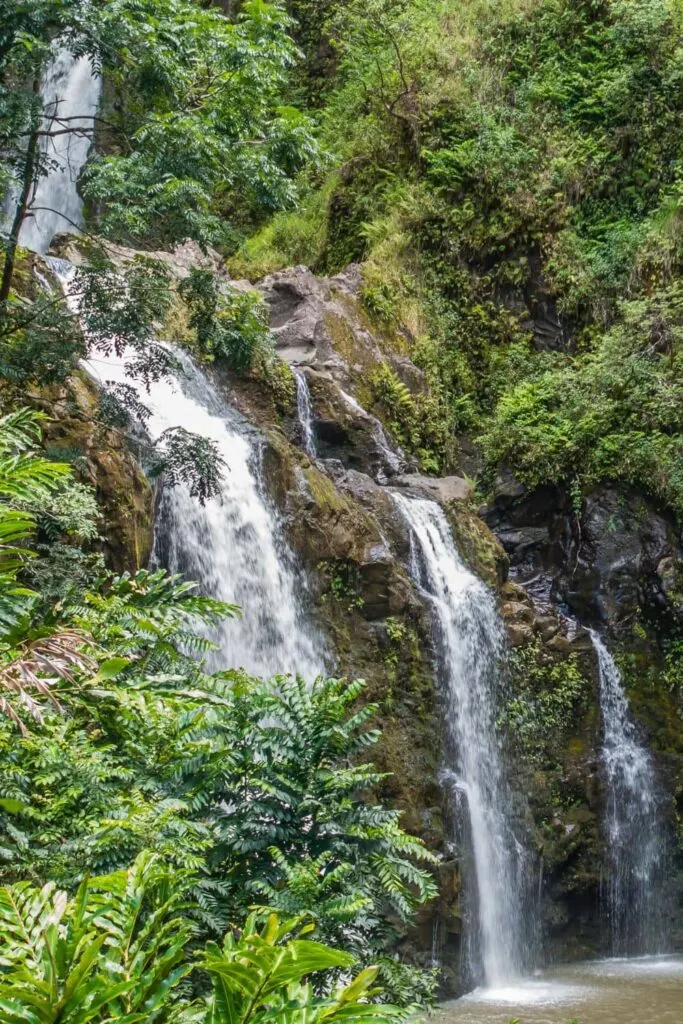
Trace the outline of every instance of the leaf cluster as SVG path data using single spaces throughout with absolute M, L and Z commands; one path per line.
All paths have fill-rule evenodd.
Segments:
M 274 1014 L 291 1024 L 330 1021 L 366 1024 L 399 1016 L 398 1009 L 368 1002 L 379 990 L 372 987 L 378 968 L 367 968 L 349 982 L 322 997 L 315 995 L 309 978 L 353 965 L 351 956 L 304 937 L 312 928 L 298 918 L 282 921 L 272 914 L 260 928 L 256 916 L 249 917 L 238 938 L 230 931 L 221 946 L 211 942 L 196 960 L 186 948 L 194 929 L 183 912 L 187 877 L 164 866 L 158 857 L 143 851 L 128 870 L 101 877 L 85 878 L 72 899 L 49 883 L 39 889 L 25 882 L 0 889 L 0 1007 L 8 1024 L 143 1024 L 237 1024 L 271 1020 Z M 191 974 L 198 987 L 207 976 L 212 990 L 204 997 L 192 997 Z

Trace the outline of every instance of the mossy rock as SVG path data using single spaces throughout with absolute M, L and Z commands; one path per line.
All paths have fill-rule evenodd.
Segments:
M 154 524 L 154 490 L 122 434 L 115 430 L 103 427 L 95 417 L 98 401 L 97 386 L 84 374 L 77 374 L 64 389 L 45 390 L 38 403 L 49 415 L 44 430 L 45 442 L 57 456 L 60 450 L 81 452 L 86 464 L 83 479 L 95 487 L 97 500 L 102 514 L 101 534 L 103 539 L 103 549 L 107 563 L 115 572 L 134 571 L 148 564 L 153 544 Z
M 462 502 L 451 502 L 445 509 L 457 550 L 464 561 L 473 572 L 491 586 L 496 588 L 502 585 L 507 578 L 509 562 L 501 544 L 479 516 L 472 511 Z

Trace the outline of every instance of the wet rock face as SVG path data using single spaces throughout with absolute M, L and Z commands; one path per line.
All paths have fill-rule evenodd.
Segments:
M 102 550 L 108 565 L 116 572 L 134 572 L 148 565 L 153 541 L 154 497 L 153 489 L 139 464 L 118 432 L 101 427 L 92 414 L 98 402 L 97 387 L 84 373 L 74 376 L 62 393 L 52 395 L 44 432 L 46 443 L 57 452 L 61 449 L 78 451 L 84 458 L 86 469 L 79 474 L 84 481 L 94 486 L 101 513 Z
M 533 845 L 542 865 L 543 882 L 538 906 L 549 956 L 561 959 L 595 955 L 600 951 L 599 896 L 601 860 L 599 759 L 600 733 L 597 666 L 588 630 L 562 615 L 556 606 L 532 600 L 524 588 L 510 580 L 501 588 L 501 609 L 510 645 L 508 664 L 509 705 L 504 713 L 508 718 L 509 764 L 516 792 L 525 794 Z
M 415 473 L 408 475 L 398 475 L 392 480 L 393 485 L 404 489 L 418 497 L 423 497 L 444 505 L 453 502 L 468 502 L 472 496 L 472 485 L 462 477 L 451 476 L 436 478 Z
M 642 494 L 609 486 L 598 487 L 583 500 L 578 514 L 562 488 L 544 487 L 528 493 L 509 472 L 502 472 L 496 482 L 494 498 L 483 513 L 509 556 L 511 581 L 505 586 L 503 608 L 517 671 L 515 682 L 527 706 L 551 709 L 547 746 L 528 752 L 519 777 L 528 792 L 546 872 L 546 897 L 542 907 L 549 940 L 564 957 L 592 955 L 601 950 L 600 878 L 604 866 L 603 783 L 599 753 L 603 736 L 596 667 L 585 630 L 562 629 L 562 612 L 607 634 L 609 647 L 618 655 L 632 716 L 651 750 L 663 791 L 671 795 L 672 822 L 676 803 L 680 812 L 683 748 L 680 737 L 680 706 L 667 683 L 667 657 L 683 626 L 683 547 L 681 533 L 673 519 Z M 680 930 L 681 907 L 673 876 L 669 885 L 672 931 Z M 571 698 L 569 720 L 563 724 L 562 698 L 563 693 Z M 586 685 L 579 685 L 574 669 L 579 669 Z M 532 617 L 527 598 L 534 597 Z
M 353 315 L 352 308 L 360 281 L 357 269 L 353 268 L 333 278 L 317 278 L 307 267 L 299 266 L 270 275 L 259 283 L 258 288 L 269 308 L 276 347 L 281 358 L 291 364 L 336 372 L 342 378 L 349 376 L 346 360 L 335 343 L 343 332 L 347 334 L 348 344 L 357 347 L 357 361 L 377 362 L 382 356 L 371 332 Z
M 585 607 L 586 613 L 608 624 L 631 620 L 639 611 L 652 621 L 677 614 L 675 565 L 680 564 L 682 555 L 681 540 L 671 519 L 659 513 L 643 498 L 636 494 L 621 494 L 615 490 L 604 488 L 589 496 L 585 502 L 581 522 L 583 536 L 575 539 L 577 569 L 574 573 L 576 584 L 570 577 L 562 581 L 562 591 L 568 603 L 576 607 Z
M 318 454 L 322 460 L 335 459 L 346 468 L 363 472 L 384 483 L 394 478 L 405 466 L 405 459 L 391 444 L 379 421 L 364 410 L 330 373 L 308 370 L 306 376 L 309 385 L 314 413 L 313 426 Z
M 412 392 L 420 392 L 425 387 L 423 374 L 404 353 L 395 352 L 391 341 L 369 322 L 360 298 L 362 280 L 359 267 L 353 265 L 333 278 L 317 278 L 305 267 L 291 268 L 266 277 L 257 286 L 269 308 L 276 348 L 281 359 L 304 373 L 310 390 L 317 454 L 322 459 L 337 459 L 347 468 L 367 473 L 382 483 L 415 467 L 389 439 L 380 421 L 358 401 L 359 395 L 367 394 L 372 373 L 387 365 Z
M 529 271 L 529 278 L 522 294 L 518 291 L 505 289 L 500 295 L 500 299 L 506 307 L 515 313 L 520 319 L 521 326 L 532 335 L 534 347 L 540 351 L 572 351 L 573 341 L 569 324 L 563 320 L 559 313 L 555 294 L 543 276 L 541 255 L 538 249 L 530 249 L 526 255 Z
M 509 472 L 503 472 L 496 481 L 494 497 L 484 516 L 509 555 L 512 576 L 538 598 L 563 604 L 567 611 L 586 623 L 602 624 L 617 631 L 631 624 L 637 614 L 657 623 L 674 619 L 681 614 L 680 566 L 683 555 L 683 541 L 672 519 L 659 511 L 643 496 L 606 487 L 598 488 L 585 499 L 578 517 L 566 492 L 559 488 L 541 487 L 528 494 Z

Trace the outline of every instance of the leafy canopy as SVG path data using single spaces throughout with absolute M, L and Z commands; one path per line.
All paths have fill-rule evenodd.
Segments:
M 0 84 L 0 137 L 3 143 L 2 173 L 6 179 L 24 176 L 27 136 L 38 129 L 43 107 L 31 83 L 43 74 L 56 39 L 76 56 L 86 55 L 96 69 L 104 74 L 117 101 L 110 109 L 106 102 L 97 126 L 106 152 L 94 158 L 86 173 L 82 192 L 97 211 L 99 231 L 152 246 L 192 238 L 206 242 L 230 239 L 231 229 L 224 219 L 292 204 L 295 194 L 293 175 L 315 151 L 308 119 L 282 102 L 287 76 L 298 55 L 287 30 L 291 22 L 278 3 L 248 0 L 232 22 L 219 10 L 183 0 L 24 0 L 0 6 L 0 54 L 5 72 Z M 40 176 L 51 169 L 45 146 L 34 173 Z M 67 132 L 75 126 L 57 121 L 49 130 Z

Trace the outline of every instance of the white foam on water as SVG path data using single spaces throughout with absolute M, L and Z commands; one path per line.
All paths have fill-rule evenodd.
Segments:
M 602 977 L 630 977 L 648 975 L 652 975 L 656 977 L 680 977 L 683 973 L 683 960 L 674 954 L 664 956 L 620 957 L 608 958 L 590 962 L 584 966 L 593 973 Z
M 556 1005 L 588 998 L 592 992 L 591 987 L 539 979 L 535 980 L 529 979 L 511 985 L 478 988 L 462 997 L 461 1002 L 509 1006 L 525 1006 Z

